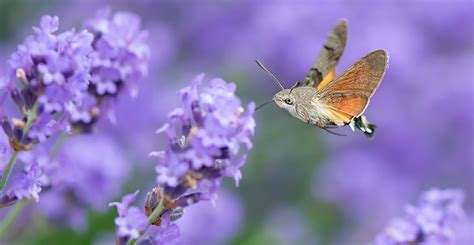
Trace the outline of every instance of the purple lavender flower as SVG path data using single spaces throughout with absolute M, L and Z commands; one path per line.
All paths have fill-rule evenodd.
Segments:
M 136 207 L 130 207 L 131 203 L 133 203 L 138 195 L 138 190 L 132 194 L 128 194 L 121 198 L 121 202 L 114 202 L 109 204 L 109 206 L 116 206 L 119 216 L 115 219 L 115 223 L 117 227 L 117 235 L 122 238 L 124 237 L 131 238 L 138 238 L 140 234 L 140 231 L 145 230 L 148 224 L 147 217 L 143 211 Z
M 405 215 L 399 218 L 394 219 L 376 239 L 375 244 L 380 245 L 403 244 L 410 244 L 414 243 L 425 244 L 455 244 L 456 235 L 455 232 L 456 224 L 464 218 L 464 213 L 462 207 L 462 203 L 464 199 L 464 194 L 458 190 L 445 190 L 433 189 L 424 193 L 416 206 L 408 205 L 405 209 Z
M 86 31 L 77 33 L 73 30 L 57 34 L 59 23 L 59 17 L 43 16 L 39 27 L 34 27 L 35 35 L 29 36 L 11 57 L 9 61 L 10 85 L 11 96 L 23 115 L 24 119 L 12 120 L 13 127 L 7 119 L 3 119 L 3 128 L 12 141 L 11 145 L 17 150 L 29 149 L 28 145 L 32 142 L 43 141 L 55 132 L 67 130 L 67 117 L 75 118 L 79 107 L 83 104 L 82 98 L 87 89 L 90 79 L 91 58 L 93 35 Z M 28 135 L 24 135 L 22 131 L 26 123 L 28 110 L 33 110 L 35 102 L 38 104 L 37 117 Z M 16 79 L 21 81 L 23 88 L 19 90 L 15 89 L 13 85 Z M 17 134 L 11 134 L 16 130 Z
M 118 244 L 125 244 L 130 239 L 136 239 L 140 237 L 140 232 L 145 231 L 148 226 L 147 216 L 143 210 L 139 208 L 130 205 L 134 202 L 138 194 L 138 190 L 134 193 L 125 195 L 121 200 L 121 202 L 114 202 L 109 204 L 109 206 L 116 206 L 119 216 L 114 220 L 117 227 Z M 161 219 L 160 227 L 156 226 L 154 228 L 147 230 L 143 237 L 139 242 L 139 244 L 157 244 L 155 245 L 165 244 L 174 240 L 179 237 L 179 231 L 176 225 L 170 223 L 169 216 L 166 216 Z
M 37 203 L 39 200 L 39 194 L 41 191 L 43 186 L 47 185 L 48 180 L 43 171 L 40 167 L 38 163 L 34 163 L 24 168 L 24 172 L 17 173 L 11 180 L 9 189 L 8 189 L 6 194 L 10 200 L 16 199 L 14 200 L 28 199 L 33 198 Z
M 213 79 L 208 84 L 203 83 L 204 75 L 199 75 L 192 81 L 190 86 L 183 89 L 179 92 L 182 100 L 182 106 L 175 109 L 168 115 L 169 121 L 156 132 L 159 133 L 166 132 L 169 141 L 164 152 L 154 152 L 150 155 L 159 157 L 160 161 L 156 169 L 158 175 L 157 179 L 158 183 L 163 189 L 159 196 L 163 195 L 165 208 L 160 217 L 168 215 L 172 217 L 178 214 L 182 215 L 180 211 L 186 207 L 203 200 L 215 199 L 217 191 L 222 182 L 222 178 L 226 176 L 233 177 L 237 185 L 241 177 L 240 169 L 244 164 L 246 157 L 245 153 L 240 152 L 241 145 L 245 145 L 248 151 L 252 146 L 250 138 L 254 133 L 255 122 L 252 116 L 255 108 L 254 104 L 250 103 L 245 111 L 242 107 L 240 99 L 234 95 L 236 87 L 234 83 L 227 83 L 221 79 Z M 154 210 L 154 205 L 146 204 L 150 210 Z M 155 202 L 159 198 L 154 198 Z
M 140 30 L 140 18 L 132 13 L 124 12 L 117 12 L 111 17 L 110 9 L 103 9 L 97 13 L 95 17 L 86 22 L 85 26 L 94 34 L 93 46 L 94 50 L 91 54 L 92 63 L 91 70 L 91 77 L 88 89 L 89 95 L 84 96 L 83 103 L 80 108 L 74 110 L 75 114 L 71 117 L 74 131 L 79 132 L 90 132 L 100 116 L 112 108 L 105 101 L 106 97 L 110 98 L 118 96 L 119 92 L 125 89 L 132 94 L 137 94 L 137 83 L 147 75 L 149 56 L 150 58 L 150 50 L 146 42 L 148 32 Z
M 168 216 L 164 216 L 161 220 L 160 226 L 154 226 L 150 227 L 148 231 L 144 235 L 145 238 L 137 244 L 144 245 L 148 244 L 153 245 L 160 245 L 173 244 L 178 243 L 180 236 L 181 236 L 180 229 L 177 224 L 171 222 L 171 220 Z
M 147 75 L 148 65 L 148 60 L 150 56 L 150 50 L 145 41 L 148 35 L 146 31 L 140 30 L 140 18 L 134 14 L 127 12 L 117 12 L 112 17 L 110 9 L 103 9 L 97 13 L 95 17 L 86 22 L 86 27 L 95 34 L 92 70 L 92 89 L 98 96 L 113 95 L 117 94 L 122 86 L 125 86 L 132 90 L 138 81 Z
M 233 177 L 237 185 L 241 177 L 240 169 L 244 163 L 247 155 L 240 150 L 241 145 L 245 145 L 248 151 L 252 146 L 250 138 L 254 133 L 255 123 L 253 117 L 255 106 L 251 103 L 244 109 L 239 98 L 235 96 L 235 84 L 226 82 L 221 79 L 214 79 L 207 83 L 203 83 L 204 75 L 199 75 L 192 82 L 190 86 L 183 89 L 179 92 L 182 100 L 182 107 L 175 108 L 168 116 L 169 122 L 162 126 L 156 133 L 166 133 L 168 137 L 168 143 L 164 151 L 150 153 L 150 156 L 159 157 L 159 163 L 156 169 L 158 186 L 148 193 L 145 203 L 145 212 L 147 216 L 157 213 L 156 219 L 150 221 L 154 228 L 140 230 L 148 232 L 139 242 L 145 244 L 161 244 L 179 237 L 178 226 L 172 222 L 181 218 L 185 208 L 200 201 L 215 199 L 223 177 L 228 176 Z M 123 216 L 119 208 L 119 219 L 117 235 L 121 238 L 135 238 L 135 232 L 120 227 L 124 226 L 129 227 L 131 223 Z M 128 206 L 124 204 L 118 207 Z
M 234 83 L 227 83 L 220 79 L 212 79 L 207 86 L 202 83 L 204 75 L 199 75 L 192 81 L 191 86 L 185 88 L 180 91 L 183 107 L 176 108 L 169 115 L 170 122 L 164 125 L 158 132 L 166 132 L 170 141 L 165 151 L 160 156 L 160 162 L 157 168 L 158 175 L 157 179 L 158 183 L 173 188 L 179 187 L 179 180 L 185 177 L 190 172 L 197 172 L 205 178 L 217 180 L 224 176 L 233 176 L 237 185 L 241 176 L 240 169 L 245 160 L 245 155 L 239 156 L 240 145 L 244 144 L 248 150 L 252 145 L 249 137 L 254 133 L 255 122 L 252 117 L 255 107 L 253 103 L 249 104 L 247 110 L 242 109 L 240 100 L 234 94 L 236 87 Z

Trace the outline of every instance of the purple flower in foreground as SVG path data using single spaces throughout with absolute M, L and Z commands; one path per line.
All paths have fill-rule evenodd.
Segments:
M 240 145 L 245 145 L 248 151 L 252 146 L 250 138 L 254 133 L 255 122 L 253 116 L 255 105 L 251 103 L 244 109 L 240 100 L 235 94 L 236 84 L 228 83 L 221 79 L 213 79 L 207 83 L 203 82 L 204 75 L 199 75 L 192 82 L 190 86 L 183 89 L 179 92 L 182 100 L 182 107 L 175 108 L 169 115 L 169 122 L 156 132 L 160 133 L 165 132 L 169 140 L 165 151 L 151 153 L 160 159 L 156 170 L 158 174 L 157 180 L 164 192 L 156 196 L 164 195 L 165 208 L 160 217 L 168 213 L 173 217 L 186 207 L 202 200 L 209 200 L 215 198 L 218 189 L 222 182 L 223 177 L 228 176 L 233 177 L 237 185 L 241 177 L 240 169 L 244 164 L 246 157 L 245 153 L 240 152 Z M 151 205 L 146 205 L 152 210 L 155 208 Z
M 136 207 L 130 207 L 131 203 L 134 202 L 138 194 L 137 190 L 135 193 L 126 195 L 122 197 L 121 202 L 114 202 L 109 204 L 109 206 L 116 206 L 119 216 L 115 219 L 115 223 L 117 227 L 117 235 L 120 237 L 138 238 L 140 234 L 140 231 L 144 230 L 148 224 L 147 217 L 143 211 Z
M 143 210 L 137 207 L 130 206 L 135 200 L 138 194 L 138 190 L 134 193 L 125 195 L 121 200 L 121 202 L 114 202 L 109 204 L 109 206 L 116 206 L 119 216 L 114 220 L 117 228 L 118 244 L 125 244 L 130 239 L 135 239 L 139 237 L 141 232 L 147 228 L 148 224 L 147 216 Z M 144 235 L 144 239 L 140 241 L 140 244 L 165 244 L 165 242 L 171 242 L 179 236 L 179 232 L 176 225 L 170 223 L 169 217 L 163 217 L 161 220 L 161 225 L 147 231 Z
M 17 200 L 33 198 L 37 203 L 39 200 L 39 192 L 41 192 L 43 186 L 47 184 L 47 179 L 43 171 L 39 166 L 38 163 L 35 163 L 26 167 L 24 171 L 17 174 L 12 178 L 11 184 L 8 191 L 6 195 L 11 199 L 15 199 Z
M 138 243 L 143 244 L 163 244 L 176 240 L 179 236 L 178 226 L 172 222 L 179 219 L 183 216 L 185 208 L 200 201 L 215 199 L 219 188 L 225 176 L 233 177 L 237 185 L 241 177 L 240 169 L 245 161 L 247 155 L 239 150 L 242 144 L 249 150 L 252 146 L 250 138 L 254 133 L 255 122 L 253 116 L 255 105 L 251 103 L 244 109 L 240 100 L 235 94 L 236 85 L 232 83 L 227 83 L 221 79 L 214 79 L 207 83 L 203 83 L 204 75 L 199 75 L 192 82 L 190 86 L 183 89 L 179 92 L 182 100 L 182 107 L 175 108 L 168 116 L 169 121 L 159 129 L 156 133 L 167 133 L 168 141 L 164 151 L 150 153 L 150 156 L 159 157 L 159 162 L 156 169 L 158 186 L 148 193 L 145 203 L 145 216 L 157 215 L 150 222 L 153 226 Z M 117 223 L 117 235 L 125 241 L 135 237 L 135 230 L 127 229 L 132 221 L 119 213 L 119 223 Z M 118 205 L 122 207 L 128 205 Z
M 250 103 L 246 110 L 242 107 L 240 99 L 234 95 L 236 87 L 234 83 L 227 83 L 221 79 L 213 79 L 207 84 L 203 84 L 204 75 L 199 75 L 192 82 L 190 86 L 185 88 L 180 91 L 183 106 L 175 109 L 169 115 L 169 122 L 162 127 L 158 132 L 167 132 L 169 143 L 165 151 L 159 154 L 160 162 L 157 168 L 158 175 L 157 180 L 159 184 L 176 189 L 182 188 L 179 183 L 184 178 L 197 180 L 204 178 L 217 182 L 221 177 L 230 176 L 234 178 L 237 185 L 241 176 L 240 167 L 245 163 L 245 154 L 239 154 L 240 147 L 243 143 L 249 150 L 252 146 L 250 138 L 254 133 L 255 122 L 252 116 L 255 108 L 254 104 Z M 194 173 L 200 176 L 190 176 Z
M 22 114 L 22 119 L 3 120 L 2 125 L 5 132 L 10 137 L 10 144 L 17 150 L 29 150 L 31 142 L 35 143 L 46 139 L 54 132 L 67 130 L 67 120 L 83 103 L 82 98 L 87 89 L 90 78 L 91 58 L 93 35 L 85 30 L 77 33 L 73 30 L 57 34 L 59 23 L 59 17 L 43 16 L 39 27 L 34 27 L 35 35 L 29 36 L 23 43 L 18 46 L 17 51 L 13 53 L 9 61 L 10 79 L 9 83 L 10 95 Z M 36 103 L 38 107 L 36 112 L 37 118 L 33 124 L 29 134 L 23 133 L 28 117 L 28 111 L 32 111 Z M 16 89 L 14 85 L 17 78 L 22 83 L 22 89 Z
M 172 243 L 173 245 L 180 237 L 180 230 L 177 224 L 172 223 L 169 217 L 165 216 L 166 217 L 162 217 L 161 222 L 159 227 L 155 226 L 150 227 L 150 228 L 144 235 L 145 239 L 139 242 L 140 245 L 147 245 L 145 244 L 154 245 L 163 245 Z
M 379 245 L 412 244 L 455 244 L 456 237 L 455 232 L 457 225 L 464 217 L 464 213 L 462 207 L 464 196 L 462 192 L 458 190 L 443 190 L 433 189 L 423 194 L 416 206 L 408 205 L 405 209 L 405 216 L 394 219 L 376 239 L 374 244 Z

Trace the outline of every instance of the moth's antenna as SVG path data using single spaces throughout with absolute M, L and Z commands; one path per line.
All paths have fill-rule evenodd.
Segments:
M 294 84 L 290 89 L 289 93 L 291 94 L 291 92 L 292 92 L 294 88 L 300 87 L 302 84 L 301 82 L 297 82 L 296 84 L 295 82 L 295 86 Z
M 272 100 L 267 102 L 266 102 L 256 107 L 255 111 L 259 110 L 261 108 L 266 105 L 271 103 L 275 101 Z
M 278 84 L 282 91 L 283 89 L 284 91 L 284 88 L 278 78 L 276 78 L 276 76 L 269 71 L 260 61 L 256 60 L 255 61 L 260 68 L 271 77 L 273 81 L 277 84 Z

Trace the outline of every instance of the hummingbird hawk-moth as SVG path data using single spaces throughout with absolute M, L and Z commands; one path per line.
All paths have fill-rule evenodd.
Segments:
M 279 107 L 285 109 L 294 117 L 334 134 L 330 129 L 349 125 L 353 131 L 357 128 L 370 138 L 374 135 L 375 125 L 369 123 L 363 114 L 369 103 L 370 99 L 383 79 L 388 63 L 388 56 L 386 50 L 378 50 L 371 52 L 359 60 L 340 75 L 336 77 L 335 68 L 345 48 L 347 37 L 347 24 L 346 20 L 340 20 L 330 33 L 328 38 L 314 65 L 313 65 L 303 81 L 298 82 L 289 89 L 285 89 L 274 75 L 257 60 L 257 64 L 279 85 L 282 90 L 275 94 L 271 102 L 275 102 Z

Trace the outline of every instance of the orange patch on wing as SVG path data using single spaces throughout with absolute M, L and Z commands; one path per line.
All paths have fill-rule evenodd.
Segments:
M 332 122 L 338 126 L 342 126 L 348 123 L 352 120 L 352 116 L 348 114 L 333 108 L 328 108 L 327 111 L 326 111 L 329 118 Z
M 332 121 L 337 125 L 343 125 L 350 122 L 354 117 L 360 116 L 364 111 L 368 102 L 367 98 L 356 96 L 343 96 L 339 97 L 334 97 L 322 102 L 327 109 L 327 114 Z
M 319 90 L 325 86 L 331 81 L 335 78 L 336 74 L 336 72 L 334 68 L 331 72 L 329 72 L 317 86 L 317 90 Z
M 358 116 L 363 113 L 366 107 L 368 101 L 367 98 L 360 97 L 356 96 L 350 96 L 346 97 L 342 97 L 338 100 L 333 100 L 328 104 L 329 106 L 352 116 Z

